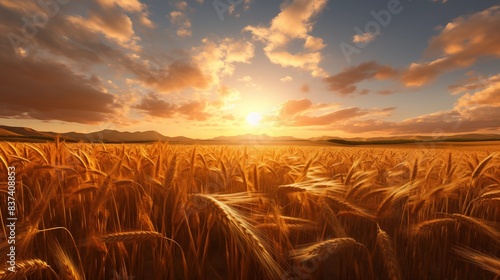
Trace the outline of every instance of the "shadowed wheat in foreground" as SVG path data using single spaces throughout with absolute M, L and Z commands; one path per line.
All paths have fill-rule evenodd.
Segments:
M 7 167 L 16 167 L 16 202 L 18 219 L 16 229 L 16 273 L 0 269 L 0 279 L 120 279 L 496 279 L 500 273 L 500 155 L 482 149 L 476 151 L 408 149 L 262 146 L 189 146 L 161 144 L 140 145 L 69 144 L 58 142 L 50 144 L 0 143 L 2 229 L 6 228 L 4 211 L 7 207 Z M 10 248 L 3 230 L 0 242 L 1 261 L 4 265 Z

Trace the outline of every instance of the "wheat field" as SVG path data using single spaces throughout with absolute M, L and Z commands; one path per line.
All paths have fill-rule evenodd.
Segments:
M 0 245 L 0 279 L 500 279 L 500 154 L 493 150 L 427 149 L 357 148 L 325 146 L 172 145 L 165 143 L 147 144 L 70 144 L 58 141 L 54 143 L 0 143 L 0 203 L 2 226 Z M 16 168 L 17 223 L 16 228 L 16 273 L 5 270 L 6 255 L 10 246 L 6 241 L 7 169 L 10 165 Z

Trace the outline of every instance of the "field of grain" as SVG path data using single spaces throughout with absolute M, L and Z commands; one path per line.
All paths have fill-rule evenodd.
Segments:
M 325 146 L 206 146 L 157 144 L 142 145 L 69 144 L 57 143 L 0 143 L 0 203 L 2 226 L 0 245 L 0 279 L 72 279 L 459 279 L 498 279 L 500 274 L 500 154 L 491 150 L 432 149 L 349 148 Z M 6 271 L 4 266 L 10 246 L 7 242 L 6 216 L 8 189 L 7 169 L 10 165 L 16 168 L 17 223 L 16 228 L 16 273 Z

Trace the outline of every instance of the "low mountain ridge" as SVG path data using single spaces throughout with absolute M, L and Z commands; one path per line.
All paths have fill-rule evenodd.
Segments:
M 290 136 L 270 136 L 266 134 L 247 134 L 231 136 L 221 136 L 204 140 L 190 138 L 182 136 L 170 137 L 153 130 L 140 132 L 117 131 L 109 129 L 88 133 L 70 132 L 66 133 L 44 132 L 25 127 L 13 127 L 4 125 L 0 125 L 0 138 L 7 140 L 15 140 L 19 141 L 32 140 L 42 141 L 53 140 L 57 137 L 70 142 L 98 142 L 113 143 L 154 142 L 158 141 L 175 142 L 204 141 L 239 141 L 246 142 L 269 141 L 307 141 L 326 142 L 344 145 L 390 144 L 425 142 L 458 142 L 481 141 L 500 141 L 500 134 L 476 134 L 470 133 L 436 137 L 419 135 L 409 136 L 398 136 L 378 137 L 364 138 L 360 137 L 346 138 L 331 136 L 312 137 L 307 139 L 303 139 Z
M 211 139 L 209 140 L 220 141 L 289 141 L 304 140 L 302 139 L 301 139 L 289 136 L 271 136 L 264 134 L 243 134 L 245 135 L 225 136 L 219 136 Z
M 31 139 L 35 139 L 52 140 L 59 136 L 62 139 L 66 141 L 77 142 L 83 141 L 84 142 L 142 142 L 169 141 L 191 141 L 192 139 L 183 136 L 169 137 L 163 135 L 156 131 L 134 132 L 123 132 L 115 130 L 108 130 L 110 129 L 88 133 L 70 132 L 66 133 L 46 132 L 40 132 L 30 128 L 20 127 L 0 126 L 0 137 L 15 139 L 20 139 L 24 138 Z

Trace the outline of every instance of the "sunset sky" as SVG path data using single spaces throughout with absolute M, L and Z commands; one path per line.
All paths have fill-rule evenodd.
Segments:
M 43 131 L 68 132 L 91 132 L 106 129 L 125 131 L 155 130 L 167 136 L 207 138 L 251 133 L 305 138 L 325 135 L 342 137 L 408 135 L 433 135 L 471 133 L 500 133 L 500 6 L 497 1 L 475 0 L 420 0 L 416 1 L 378 0 L 215 0 L 166 1 L 112 0 L 51 0 L 35 1 L 1 0 L 0 9 L 0 124 L 29 127 Z M 45 7 L 36 2 L 48 3 Z

